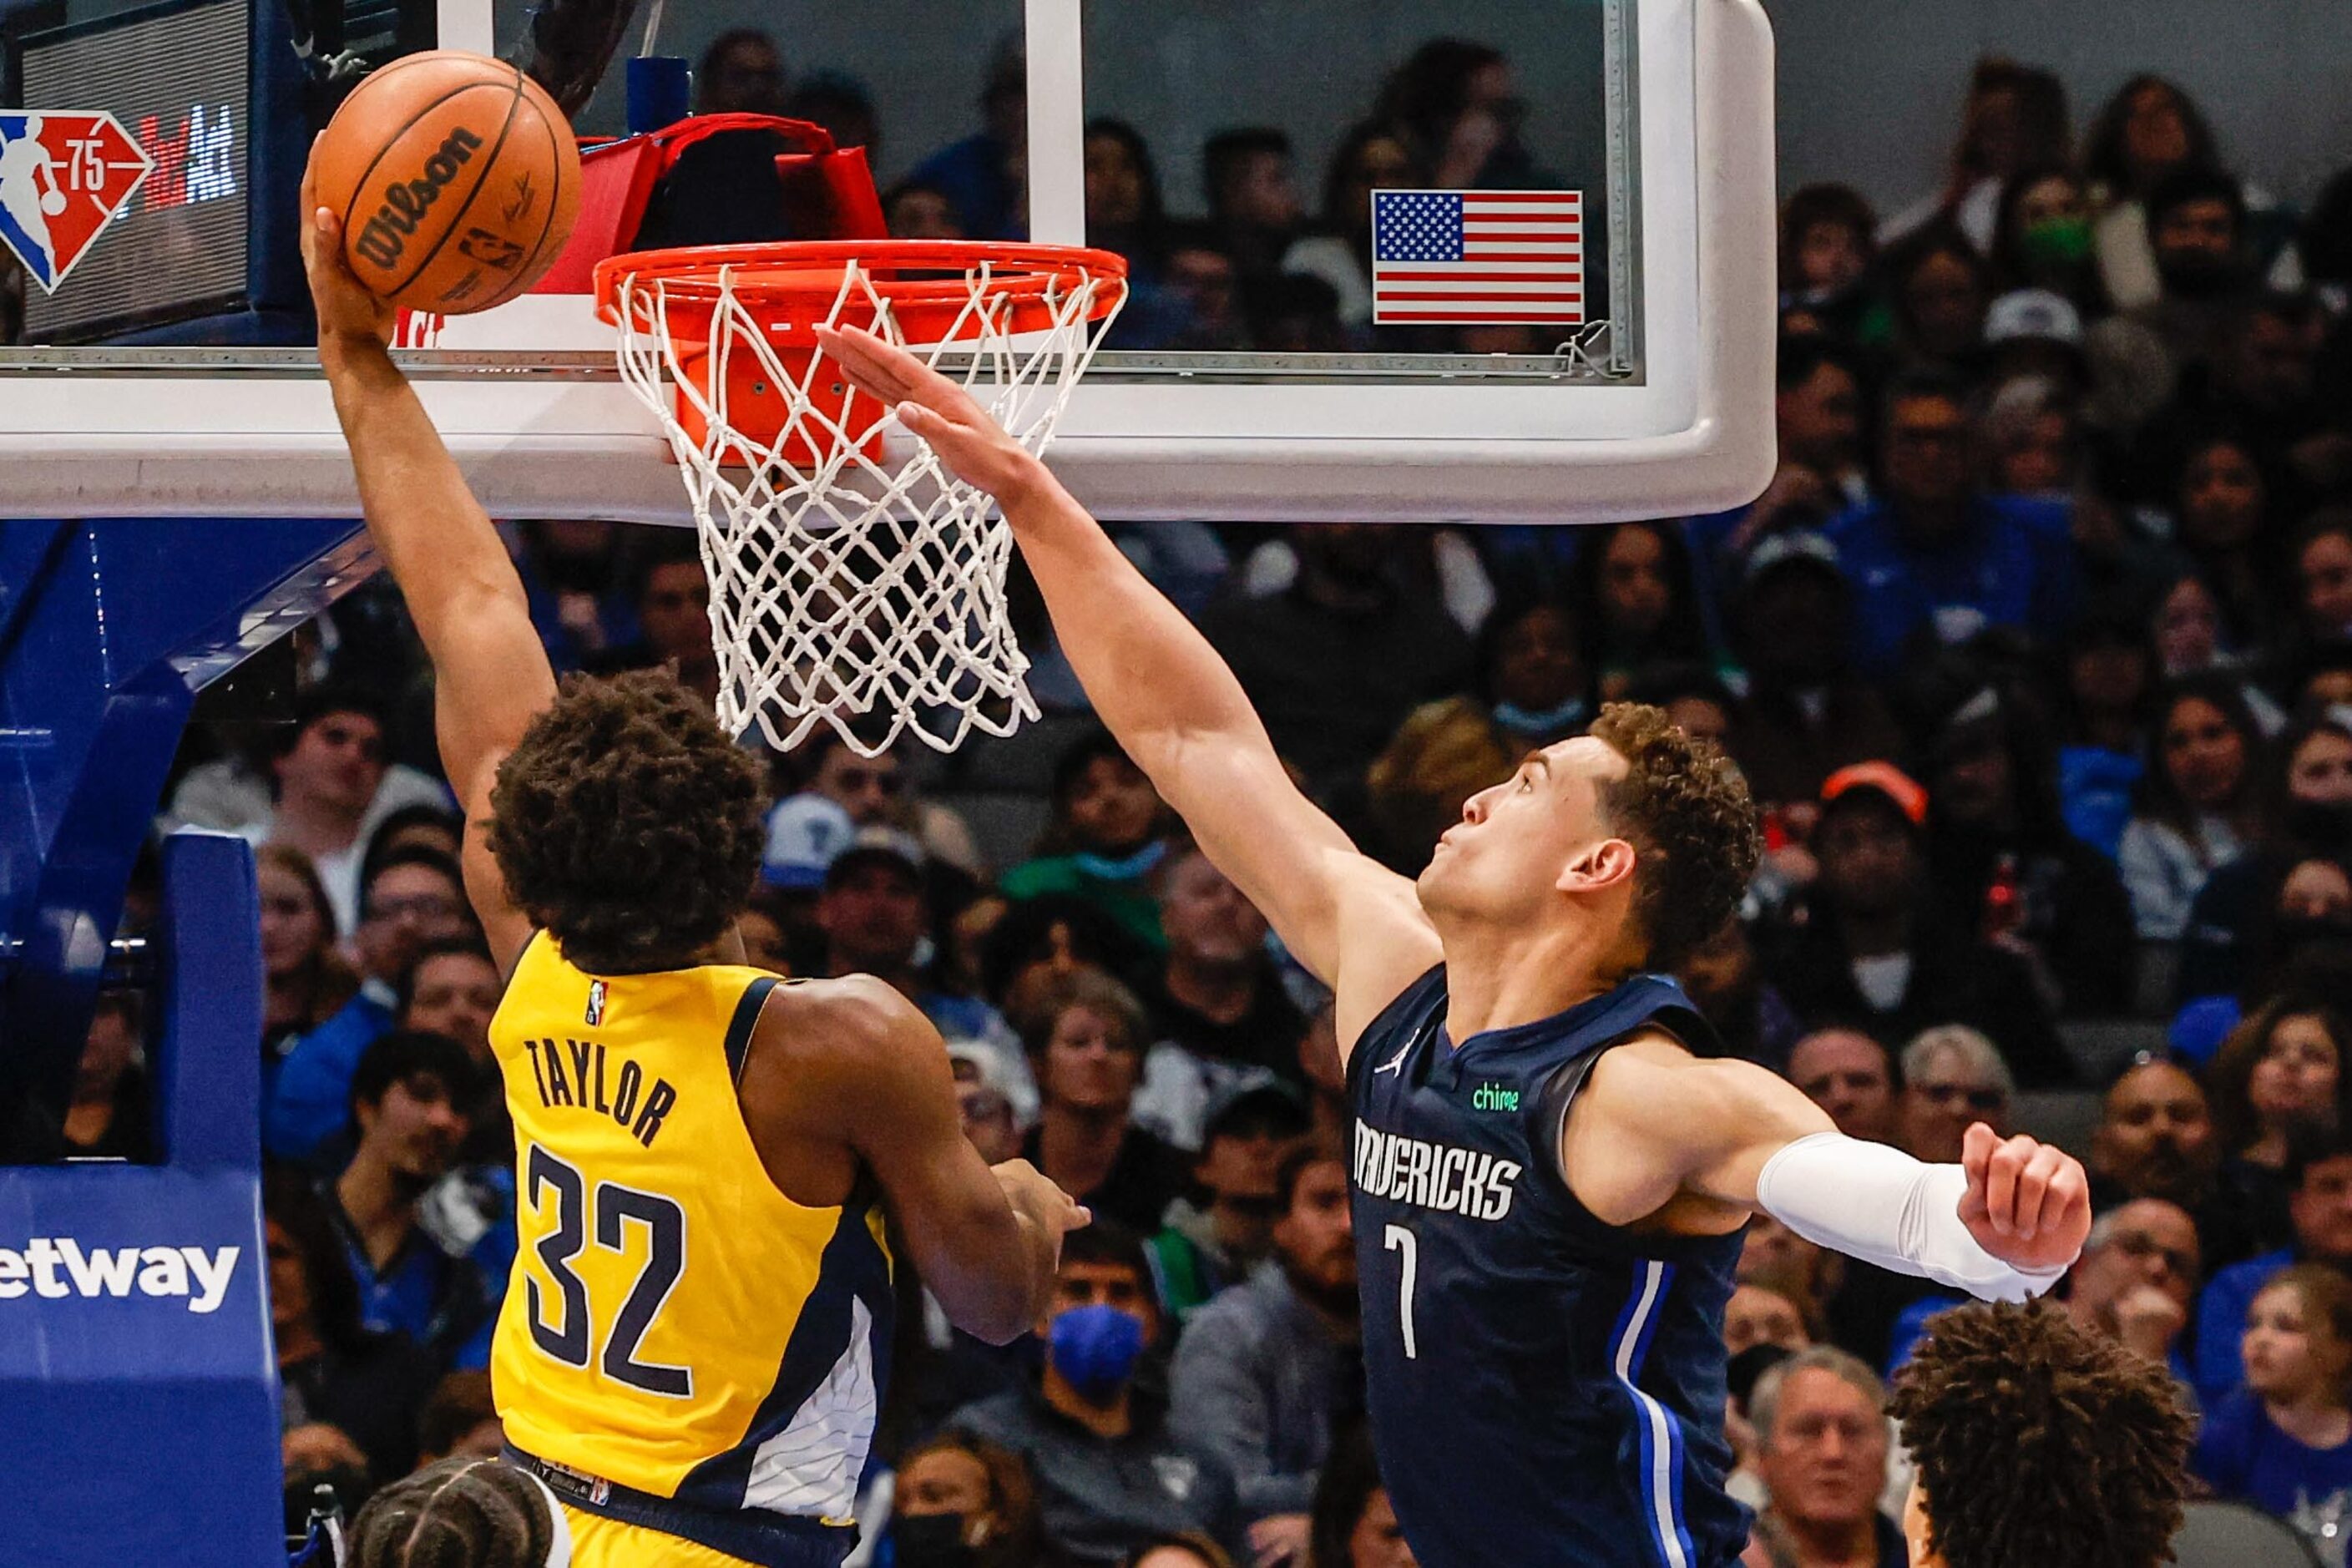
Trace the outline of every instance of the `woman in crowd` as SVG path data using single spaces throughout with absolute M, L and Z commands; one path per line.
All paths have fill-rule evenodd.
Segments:
M 1710 654 L 1697 602 L 1689 549 L 1678 526 L 1644 521 L 1593 531 L 1583 539 L 1568 582 L 1575 626 L 1585 642 L 1584 663 L 1603 700 L 1622 700 L 1637 670 L 1661 661 L 1706 660 Z
M 1984 323 L 1993 296 L 1985 262 L 1969 240 L 1951 226 L 1936 222 L 1890 250 L 1885 259 L 1898 353 L 1908 363 L 1965 370 L 1979 357 L 1983 345 Z
M 2054 75 L 2002 58 L 1986 58 L 1977 63 L 1964 105 L 1961 132 L 1954 147 L 1948 177 L 1942 191 L 1888 222 L 1893 234 L 1906 235 L 1936 221 L 1949 224 L 1980 251 L 1990 245 L 2002 194 L 2022 171 L 2038 166 L 2064 165 L 2071 161 L 2071 125 L 2063 86 Z
M 1072 894 L 1099 907 L 1132 936 L 1155 952 L 1165 947 L 1150 877 L 1163 851 L 1161 837 L 1172 820 L 1154 787 L 1107 731 L 1095 731 L 1072 743 L 1056 762 L 1052 783 L 1052 814 L 1030 859 L 1002 877 L 1001 890 L 1016 901 L 1051 893 Z
M 1890 326 L 1872 283 L 1878 258 L 1876 216 L 1866 200 L 1849 185 L 1816 184 L 1801 188 L 1789 198 L 1781 220 L 1781 310 L 1807 315 L 1822 331 L 1858 342 L 1885 342 Z
M 2288 1246 L 2294 1237 L 2288 1213 L 2289 1184 L 2284 1174 L 2292 1136 L 2302 1127 L 2335 1128 L 2352 1124 L 2352 1076 L 2344 1071 L 2345 1047 L 2352 1042 L 2352 1030 L 2336 1006 L 2311 994 L 2290 994 L 2273 998 L 2230 1033 L 2205 1074 L 2216 1148 L 2221 1153 L 2212 1213 L 2204 1226 L 2208 1269 Z
M 2301 1265 L 2283 1270 L 2255 1297 L 2241 1342 L 2246 1385 L 2209 1411 L 2191 1461 L 2194 1470 L 2221 1498 L 2243 1500 L 2287 1521 L 2318 1542 L 2336 1536 L 2346 1495 L 2352 1492 L 2352 1282 L 2324 1265 Z
M 2073 627 L 2063 653 L 2064 739 L 2058 752 L 2058 785 L 2064 825 L 2074 836 L 2113 861 L 2132 813 L 2132 801 L 2146 770 L 2145 752 L 2148 706 L 2156 689 L 2158 664 L 2143 619 L 2129 605 L 2113 601 L 2092 605 Z
M 1398 1524 L 1395 1512 L 1380 1478 L 1368 1427 L 1360 1426 L 1335 1439 L 1318 1481 L 1311 1512 L 1308 1562 L 1300 1568 L 1415 1568 L 1415 1558 Z
M 2000 293 L 2021 289 L 2045 289 L 2067 299 L 2087 320 L 2105 315 L 2111 309 L 2097 263 L 2088 192 L 2082 179 L 2063 163 L 2046 163 L 2021 171 L 2004 188 L 1989 252 L 1995 287 Z
M 2089 131 L 2084 161 L 2095 218 L 2094 245 L 2107 293 L 2119 310 L 2154 303 L 2162 290 L 2147 227 L 2145 200 L 2166 176 L 2185 166 L 2211 167 L 2218 163 L 2218 144 L 2208 120 L 2182 89 L 2158 76 L 2141 75 L 2126 83 L 2102 111 Z
M 1374 308 L 1370 271 L 1372 191 L 1414 186 L 1419 179 L 1418 164 L 1404 135 L 1385 121 L 1370 121 L 1355 126 L 1342 138 L 1331 160 L 1324 184 L 1322 215 L 1318 231 L 1295 241 L 1282 260 L 1282 270 L 1321 279 L 1331 287 L 1339 300 L 1339 320 L 1353 333 L 1370 328 Z
M 2278 486 L 2264 468 L 2252 438 L 2242 431 L 2217 426 L 2195 434 L 2181 447 L 2173 497 L 2174 538 L 2217 598 L 2226 636 L 2241 648 L 2252 648 L 2273 626 L 2277 608 L 2289 601 L 2282 545 L 2271 517 Z
M 333 913 L 324 889 L 308 857 L 291 846 L 266 845 L 256 852 L 260 918 L 259 931 L 266 987 L 262 1047 L 266 1079 L 272 1076 L 282 1049 L 325 1021 L 346 1003 L 358 985 L 357 976 L 339 953 Z M 270 1086 L 264 1082 L 265 1102 Z
M 2273 749 L 2262 808 L 2270 831 L 2264 848 L 2221 867 L 2196 897 L 2181 951 L 2176 1000 L 2233 995 L 2260 980 L 2275 944 L 2269 928 L 2282 911 L 2282 896 L 2296 865 L 2309 859 L 2341 860 L 2352 853 L 2352 724 L 2323 710 L 2307 714 L 2287 729 Z
M 984 1440 L 950 1432 L 918 1446 L 901 1458 L 896 1473 L 887 1561 L 895 1568 L 1047 1568 L 1049 1561 L 1033 1482 L 1020 1457 Z
M 1146 1021 L 1141 1005 L 1126 987 L 1097 971 L 1080 970 L 1057 982 L 1022 1026 L 1040 1095 L 1040 1119 L 1024 1142 L 1023 1155 L 1096 1215 L 1147 1235 L 1156 1231 L 1168 1206 L 1188 1183 L 1187 1164 L 1176 1150 L 1134 1122 L 1134 1100 L 1143 1074 Z
M 2119 844 L 2118 862 L 2132 903 L 2137 931 L 2144 941 L 2174 942 L 2182 937 L 2193 901 L 2214 869 L 2259 841 L 2257 762 L 2261 733 L 2234 679 L 2210 673 L 2175 682 L 2159 704 L 2155 752 L 2137 810 Z

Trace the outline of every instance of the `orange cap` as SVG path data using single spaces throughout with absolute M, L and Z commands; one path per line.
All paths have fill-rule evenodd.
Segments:
M 1925 826 L 1929 798 L 1922 786 L 1889 762 L 1869 761 L 1844 767 L 1829 776 L 1822 789 L 1820 798 L 1824 807 L 1853 789 L 1874 789 L 1888 797 L 1915 826 Z

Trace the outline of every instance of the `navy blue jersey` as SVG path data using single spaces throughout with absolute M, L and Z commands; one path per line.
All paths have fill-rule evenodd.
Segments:
M 1725 1568 L 1748 1542 L 1748 1512 L 1723 1489 L 1732 1457 L 1722 1430 L 1727 1391 L 1723 1319 L 1742 1244 L 1741 1233 L 1694 1239 L 1638 1233 L 1601 1224 L 1570 1193 L 1558 1165 L 1559 1131 L 1574 1094 L 1601 1052 L 1648 1028 L 1664 1029 L 1699 1050 L 1713 1050 L 1714 1035 L 1674 981 L 1646 974 L 1557 1016 L 1450 1043 L 1444 1030 L 1447 994 L 1442 967 L 1417 981 L 1367 1028 L 1349 1060 L 1349 1085 L 1355 1113 L 1352 1183 L 1370 1407 L 1381 1478 L 1422 1568 Z

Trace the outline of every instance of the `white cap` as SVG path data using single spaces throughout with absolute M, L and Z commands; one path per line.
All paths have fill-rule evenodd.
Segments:
M 856 826 L 843 806 L 822 795 L 805 792 L 781 800 L 770 814 L 762 868 L 763 880 L 782 889 L 810 890 L 819 888 L 832 861 L 856 838 Z
M 2032 340 L 2044 340 L 2079 347 L 2084 341 L 2084 329 L 2079 310 L 2062 295 L 2047 289 L 2021 289 L 2003 295 L 1992 303 L 1986 320 L 1984 338 L 1989 344 Z

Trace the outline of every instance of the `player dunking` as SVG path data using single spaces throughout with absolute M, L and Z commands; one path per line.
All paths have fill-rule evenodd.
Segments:
M 673 679 L 658 673 L 556 685 L 511 561 L 386 348 L 392 313 L 348 273 L 332 215 L 308 198 L 304 248 L 320 321 L 320 354 L 351 449 L 371 538 L 399 584 L 435 668 L 439 750 L 467 816 L 463 866 L 468 892 L 509 983 L 490 1031 L 515 1128 L 520 1253 L 493 1342 L 493 1388 L 513 1459 L 562 1500 L 573 1568 L 835 1568 L 854 1544 L 851 1510 L 887 1370 L 893 1301 L 881 1205 L 950 1319 L 1000 1342 L 1034 1327 L 1049 1298 L 1061 1237 L 1086 1215 L 1025 1163 L 988 1168 L 961 1134 L 948 1059 L 937 1031 L 887 985 L 867 977 L 789 985 L 744 966 L 735 924 L 762 854 L 763 771 Z
M 1383 1479 L 1422 1568 L 1630 1564 L 1722 1568 L 1747 1542 L 1746 1511 L 1726 1494 L 1724 1311 L 1747 1218 L 1768 1212 L 1817 1242 L 1986 1296 L 2021 1297 L 2051 1285 L 2077 1255 L 2090 1221 L 2084 1171 L 2058 1150 L 1972 1128 L 1964 1166 L 1927 1167 L 1895 1150 L 1845 1139 L 1801 1092 L 1759 1067 L 1710 1057 L 1712 1034 L 1663 971 L 1730 919 L 1758 856 L 1755 811 L 1737 771 L 1648 708 L 1612 707 L 1589 735 L 1533 752 L 1511 780 L 1473 797 L 1416 884 L 1368 859 L 1293 785 L 1233 674 L 1049 474 L 957 386 L 868 333 L 825 331 L 823 344 L 860 388 L 891 405 L 955 473 L 997 496 L 1047 602 L 1057 638 L 1106 722 L 1223 870 L 1265 912 L 1292 952 L 1333 989 L 1355 1120 L 1352 1162 L 1370 1403 Z

